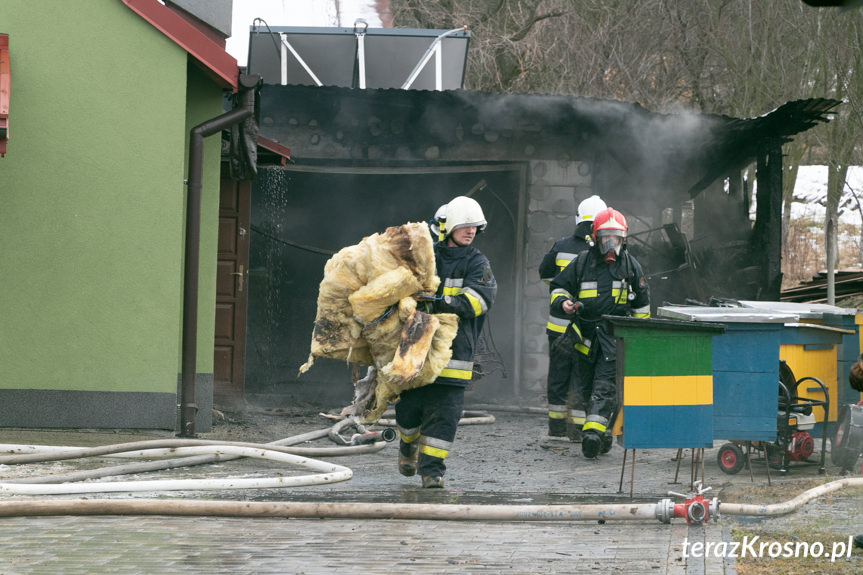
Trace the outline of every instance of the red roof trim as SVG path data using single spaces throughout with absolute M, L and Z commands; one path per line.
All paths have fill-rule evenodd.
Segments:
M 178 14 L 156 0 L 122 0 L 123 3 L 185 50 L 224 87 L 236 91 L 238 87 L 238 78 L 239 70 L 237 61 L 220 46 Z
M 285 160 L 291 161 L 290 149 L 272 140 L 262 136 L 258 136 L 257 143 L 259 147 L 274 153 L 282 157 L 282 165 L 285 165 Z

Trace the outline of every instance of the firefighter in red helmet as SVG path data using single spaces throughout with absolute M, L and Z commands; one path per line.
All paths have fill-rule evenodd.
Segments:
M 551 281 L 551 312 L 573 318 L 573 323 L 577 328 L 578 339 L 573 344 L 576 361 L 576 375 L 589 396 L 586 407 L 586 418 L 582 430 L 582 451 L 585 457 L 592 458 L 611 449 L 612 443 L 610 432 L 618 405 L 616 389 L 616 341 L 609 333 L 604 315 L 650 317 L 649 289 L 641 265 L 626 249 L 627 224 L 624 215 L 612 208 L 607 208 L 596 215 L 593 224 L 593 247 L 577 256 L 566 268 Z
M 571 325 L 571 317 L 563 314 L 559 317 L 549 313 L 546 329 L 549 346 L 549 363 L 547 375 L 548 431 L 542 442 L 557 441 L 571 441 L 580 442 L 585 416 L 585 397 L 578 385 L 578 379 L 572 374 L 576 366 L 574 355 L 565 349 L 566 339 L 575 327 Z M 593 246 L 592 227 L 596 215 L 607 208 L 605 202 L 596 194 L 580 202 L 577 208 L 574 231 L 571 235 L 558 239 L 544 256 L 539 266 L 540 279 L 547 284 L 559 273 L 580 253 Z

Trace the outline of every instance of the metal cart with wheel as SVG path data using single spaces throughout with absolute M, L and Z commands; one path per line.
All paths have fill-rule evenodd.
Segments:
M 722 471 L 729 474 L 735 474 L 751 463 L 751 452 L 759 452 L 767 462 L 768 474 L 770 468 L 778 469 L 781 474 L 787 473 L 790 464 L 819 464 L 819 473 L 825 473 L 826 448 L 826 433 L 821 433 L 821 447 L 819 461 L 810 461 L 809 457 L 814 453 L 815 440 L 809 433 L 815 426 L 816 419 L 813 413 L 813 408 L 823 408 L 825 415 L 830 409 L 830 401 L 827 386 L 817 378 L 811 376 L 797 379 L 785 360 L 780 360 L 779 367 L 776 437 L 774 441 L 732 441 L 722 445 L 717 454 L 717 463 Z M 805 382 L 814 382 L 822 389 L 824 400 L 819 400 L 798 395 L 798 387 Z

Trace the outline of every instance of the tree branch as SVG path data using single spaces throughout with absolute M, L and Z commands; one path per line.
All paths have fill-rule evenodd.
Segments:
M 523 40 L 529 33 L 536 23 L 546 19 L 564 16 L 565 12 L 558 10 L 543 14 L 535 15 L 529 20 L 523 28 L 509 38 L 513 42 L 517 42 Z

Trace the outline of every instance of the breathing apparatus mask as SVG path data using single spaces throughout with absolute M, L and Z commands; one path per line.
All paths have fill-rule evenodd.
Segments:
M 599 253 L 607 264 L 614 263 L 621 251 L 627 232 L 627 226 L 625 217 L 619 212 L 612 208 L 608 208 L 599 212 L 593 222 L 593 235 L 596 247 Z
M 615 262 L 617 257 L 620 253 L 623 243 L 623 237 L 613 232 L 606 232 L 597 235 L 597 242 L 600 254 L 604 256 L 604 261 L 607 263 L 611 263 Z

